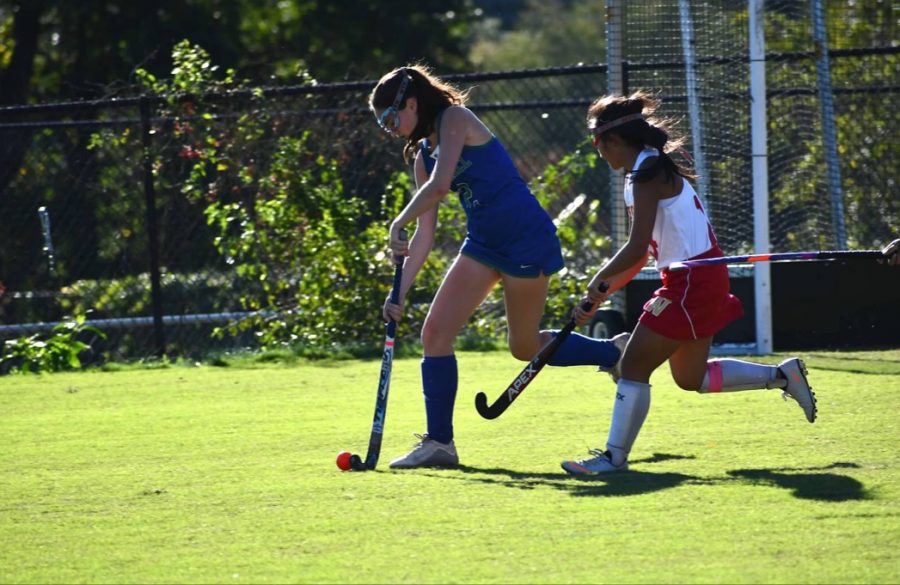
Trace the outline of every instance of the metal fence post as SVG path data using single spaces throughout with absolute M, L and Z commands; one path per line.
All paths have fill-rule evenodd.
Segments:
M 821 0 L 813 0 L 812 5 L 813 35 L 817 55 L 816 66 L 820 107 L 828 180 L 828 187 L 831 200 L 835 247 L 841 250 L 847 249 L 847 240 L 844 216 L 844 209 L 840 163 L 837 147 L 837 134 L 834 111 L 832 86 L 830 72 L 829 50 L 825 22 L 825 9 Z
M 768 152 L 765 29 L 765 0 L 750 0 L 748 10 L 748 24 L 750 71 L 751 129 L 754 247 L 757 254 L 770 252 L 770 238 Z M 772 304 L 770 267 L 767 262 L 754 265 L 754 294 L 756 325 L 756 352 L 761 355 L 770 354 L 773 350 Z
M 685 82 L 687 93 L 689 115 L 691 131 L 691 147 L 694 165 L 697 175 L 696 183 L 699 197 L 705 208 L 707 214 L 712 221 L 712 211 L 708 202 L 709 194 L 709 179 L 705 160 L 703 128 L 701 112 L 699 85 L 699 80 L 693 20 L 691 14 L 690 3 L 686 0 L 679 0 L 679 7 L 683 54 L 685 62 Z
M 151 295 L 155 351 L 158 358 L 163 359 L 166 354 L 159 258 L 159 242 L 156 207 L 155 202 L 156 198 L 153 175 L 153 160 L 151 148 L 153 132 L 150 115 L 150 98 L 145 95 L 140 98 L 140 112 L 142 132 L 145 208 L 145 217 L 147 224 L 148 244 L 150 265 Z
M 626 6 L 625 0 L 606 0 L 607 80 L 607 95 L 628 95 L 628 65 L 625 52 Z M 623 196 L 622 197 L 625 181 L 624 173 L 610 171 L 611 235 L 613 246 L 613 253 L 624 244 L 627 239 L 629 229 Z M 612 295 L 611 300 L 613 308 L 624 314 L 627 309 L 624 290 Z

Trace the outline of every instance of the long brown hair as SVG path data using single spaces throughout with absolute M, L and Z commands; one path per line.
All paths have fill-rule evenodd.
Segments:
M 404 76 L 409 76 L 410 82 L 401 99 L 400 110 L 405 109 L 408 97 L 416 97 L 418 106 L 418 124 L 408 138 L 403 150 L 404 158 L 407 163 L 414 159 L 418 142 L 435 132 L 435 124 L 438 114 L 451 105 L 465 105 L 468 95 L 468 90 L 464 91 L 434 75 L 429 68 L 421 64 L 412 64 L 404 67 L 396 68 L 382 77 L 370 94 L 369 99 L 370 110 L 383 109 L 392 105 Z
M 592 103 L 587 112 L 587 124 L 593 134 L 601 131 L 599 139 L 605 142 L 611 134 L 617 134 L 629 145 L 640 150 L 646 145 L 656 148 L 660 153 L 656 163 L 645 169 L 631 172 L 633 182 L 644 182 L 655 178 L 660 172 L 664 172 L 666 182 L 672 182 L 675 174 L 693 180 L 697 176 L 688 168 L 677 163 L 670 157 L 669 153 L 681 149 L 685 138 L 673 135 L 670 127 L 674 124 L 671 120 L 653 116 L 661 103 L 643 91 L 638 91 L 627 97 L 610 95 L 601 97 Z M 617 125 L 613 124 L 603 131 L 603 126 L 630 115 L 630 120 Z

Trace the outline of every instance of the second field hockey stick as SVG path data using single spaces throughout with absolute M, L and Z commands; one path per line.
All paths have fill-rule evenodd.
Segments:
M 376 467 L 380 454 L 390 382 L 397 324 L 392 318 L 385 324 L 385 335 L 381 368 L 372 427 L 367 454 L 364 461 L 356 454 L 351 455 L 350 461 L 351 469 L 358 471 L 372 470 Z M 401 283 L 404 257 L 400 256 L 394 256 L 395 267 L 392 288 L 390 294 L 390 302 L 394 304 L 398 302 Z M 401 229 L 400 236 L 402 240 L 406 240 L 406 231 Z
M 857 259 L 884 259 L 885 257 L 880 250 L 859 250 L 857 251 L 826 251 L 755 254 L 739 256 L 730 256 L 673 262 L 668 266 L 669 270 L 681 270 L 694 267 L 719 264 L 740 263 L 771 262 Z
M 543 368 L 566 339 L 571 333 L 576 325 L 574 315 L 552 340 L 548 342 L 520 373 L 500 396 L 492 404 L 488 406 L 486 393 L 482 392 L 476 393 L 475 402 L 477 411 L 483 418 L 494 419 L 500 416 L 525 389 Z M 581 306 L 582 310 L 589 311 L 593 305 L 590 301 L 585 301 Z M 601 293 L 609 289 L 607 283 L 601 283 L 600 287 Z

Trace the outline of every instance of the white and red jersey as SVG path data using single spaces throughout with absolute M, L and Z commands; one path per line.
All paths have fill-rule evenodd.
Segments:
M 716 237 L 700 200 L 691 184 L 686 179 L 682 181 L 683 187 L 679 194 L 659 201 L 658 208 L 649 249 L 652 256 L 656 259 L 657 269 L 662 270 L 673 262 L 691 259 L 707 252 L 717 245 Z M 632 173 L 626 177 L 624 197 L 630 219 L 633 218 L 633 210 L 634 202 Z M 659 156 L 659 151 L 652 147 L 646 147 L 638 155 L 634 164 L 634 173 L 648 157 Z

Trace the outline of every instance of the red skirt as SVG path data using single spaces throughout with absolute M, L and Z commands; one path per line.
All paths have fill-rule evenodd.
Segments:
M 734 320 L 744 315 L 741 301 L 731 293 L 727 266 L 722 264 L 690 268 L 674 271 L 663 269 L 661 273 L 663 286 L 654 292 L 652 296 L 645 304 L 639 322 L 660 335 L 677 340 L 691 340 L 712 336 Z M 691 259 L 698 259 L 724 256 L 717 246 Z

